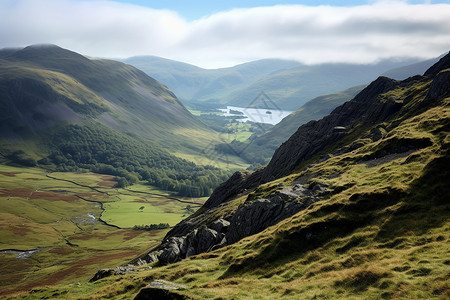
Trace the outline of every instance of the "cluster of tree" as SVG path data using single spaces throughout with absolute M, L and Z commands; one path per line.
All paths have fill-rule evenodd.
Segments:
M 76 171 L 83 169 L 99 173 L 112 175 L 118 178 L 118 187 L 125 187 L 140 180 L 145 180 L 150 184 L 165 190 L 178 192 L 180 196 L 195 197 L 209 196 L 214 188 L 229 177 L 230 173 L 211 166 L 198 166 L 193 163 L 172 155 L 157 145 L 138 137 L 116 132 L 99 123 L 93 122 L 89 125 L 67 125 L 53 133 L 48 139 L 51 144 L 50 148 L 55 150 L 46 158 L 38 162 L 43 165 L 54 164 L 57 171 Z
M 157 230 L 169 228 L 171 226 L 167 223 L 161 223 L 159 224 L 141 225 L 135 225 L 133 228 L 133 230 L 144 230 L 146 231 Z
M 8 155 L 7 156 L 8 159 L 13 163 L 29 167 L 33 167 L 37 165 L 37 163 L 35 159 L 31 157 L 30 157 L 22 150 L 17 150 Z

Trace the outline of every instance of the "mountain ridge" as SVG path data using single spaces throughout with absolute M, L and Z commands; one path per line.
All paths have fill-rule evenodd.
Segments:
M 154 57 L 138 57 L 122 60 L 135 66 L 169 86 L 180 98 L 187 105 L 194 107 L 208 107 L 215 108 L 219 105 L 248 106 L 262 90 L 270 97 L 277 107 L 286 110 L 295 110 L 302 106 L 308 100 L 325 94 L 332 93 L 361 84 L 366 84 L 390 69 L 411 64 L 418 60 L 411 60 L 400 62 L 394 60 L 365 65 L 339 64 L 307 65 L 294 61 L 270 59 L 261 60 L 238 65 L 233 67 L 209 70 L 180 62 L 152 56 Z M 402 76 L 411 76 L 410 70 L 417 70 L 409 68 L 406 73 L 402 71 Z M 249 67 L 257 71 L 248 72 Z M 432 64 L 431 60 L 423 64 Z

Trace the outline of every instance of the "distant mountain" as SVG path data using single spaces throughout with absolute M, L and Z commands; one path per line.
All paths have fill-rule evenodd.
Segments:
M 199 153 L 214 140 L 214 133 L 189 113 L 170 90 L 143 72 L 129 65 L 111 60 L 89 59 L 77 53 L 51 45 L 40 45 L 17 49 L 0 50 L 0 131 L 1 153 L 16 162 L 32 165 L 38 163 L 44 166 L 53 166 L 62 170 L 71 170 L 81 168 L 113 174 L 134 182 L 139 177 L 170 190 L 193 189 L 193 183 L 200 176 L 206 176 L 212 180 L 199 194 L 203 195 L 220 180 L 205 169 L 200 168 L 169 153 Z
M 358 85 L 365 84 L 373 80 L 388 70 L 416 63 L 418 60 L 395 61 L 388 60 L 373 64 L 364 65 L 354 64 L 335 64 L 305 65 L 295 61 L 272 59 L 259 60 L 227 68 L 210 70 L 175 61 L 152 56 L 126 58 L 125 62 L 135 66 L 163 83 L 176 93 L 182 102 L 190 106 L 201 105 L 215 108 L 220 105 L 248 106 L 262 91 L 271 98 L 275 106 L 285 110 L 295 110 L 302 106 L 308 100 L 322 95 L 337 92 Z
M 191 105 L 201 104 L 204 106 L 212 105 L 215 109 L 219 104 L 227 105 L 232 94 L 236 89 L 243 89 L 274 72 L 302 65 L 299 62 L 279 59 L 265 59 L 242 64 L 230 68 L 210 69 L 204 69 L 188 64 L 176 61 L 153 56 L 143 56 L 139 57 L 131 57 L 122 61 L 137 67 L 166 85 L 185 103 Z

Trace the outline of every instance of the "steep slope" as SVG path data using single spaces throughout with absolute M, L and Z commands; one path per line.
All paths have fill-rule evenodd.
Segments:
M 175 293 L 197 298 L 218 294 L 225 298 L 240 298 L 251 295 L 263 298 L 271 298 L 283 295 L 294 299 L 311 297 L 310 290 L 321 297 L 355 298 L 430 297 L 444 298 L 450 294 L 446 269 L 449 237 L 448 226 L 448 180 L 450 112 L 450 53 L 426 72 L 424 76 L 417 76 L 401 82 L 381 76 L 350 101 L 337 108 L 327 117 L 301 126 L 295 134 L 278 148 L 267 167 L 253 173 L 237 173 L 217 189 L 198 213 L 175 226 L 168 234 L 161 245 L 143 258 L 149 261 L 157 259 L 163 263 L 169 263 L 207 251 L 222 248 L 210 254 L 197 256 L 168 268 L 157 269 L 145 274 L 151 278 L 169 279 L 190 285 L 192 289 Z M 142 295 L 152 295 L 153 289 L 142 289 Z
M 168 88 L 134 67 L 118 62 L 108 60 L 90 59 L 76 53 L 51 45 L 40 45 L 13 50 L 3 50 L 0 54 L 0 124 L 1 152 L 14 162 L 33 166 L 37 163 L 46 168 L 52 166 L 60 170 L 88 169 L 122 177 L 125 185 L 140 178 L 165 189 L 173 190 L 193 195 L 207 195 L 212 187 L 218 183 L 224 174 L 215 168 L 209 170 L 173 156 L 169 152 L 193 154 L 202 152 L 215 138 L 213 132 L 191 115 Z M 197 181 L 199 176 L 206 176 L 209 183 L 201 187 L 194 187 L 193 182 Z
M 12 89 L 30 79 L 37 79 L 37 76 L 56 92 L 65 96 L 73 102 L 80 98 L 88 98 L 97 97 L 105 106 L 108 101 L 109 106 L 102 115 L 97 116 L 101 119 L 111 119 L 113 113 L 117 115 L 115 122 L 122 121 L 119 127 L 155 138 L 163 138 L 177 128 L 207 129 L 190 114 L 186 110 L 173 93 L 160 83 L 144 74 L 143 72 L 122 63 L 108 60 L 92 60 L 73 52 L 51 45 L 33 46 L 18 50 L 4 57 L 2 63 L 2 76 L 3 86 L 9 86 L 11 93 L 27 92 L 27 87 Z M 82 89 L 86 93 L 90 90 L 89 96 L 82 93 L 65 95 L 64 92 L 70 93 L 74 89 Z M 58 76 L 62 77 L 62 84 L 59 85 Z

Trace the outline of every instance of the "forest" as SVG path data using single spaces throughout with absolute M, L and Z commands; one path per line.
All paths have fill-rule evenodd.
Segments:
M 118 181 L 117 187 L 125 187 L 139 181 L 145 181 L 149 184 L 165 190 L 177 192 L 179 196 L 192 197 L 200 197 L 209 196 L 214 188 L 229 177 L 230 172 L 210 166 L 198 166 L 193 163 L 170 154 L 160 146 L 131 133 L 126 134 L 115 131 L 97 122 L 93 121 L 85 124 L 70 124 L 61 126 L 49 133 L 45 139 L 50 153 L 48 156 L 35 162 L 32 158 L 26 157 L 22 151 L 15 151 L 7 157 L 14 162 L 23 165 L 37 165 L 53 171 L 67 171 L 78 172 L 89 171 L 116 176 Z

